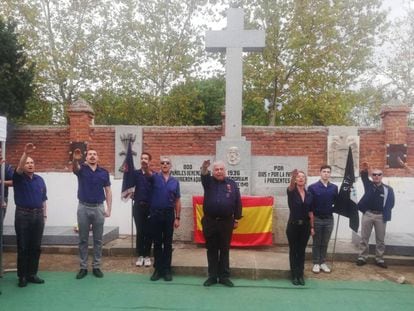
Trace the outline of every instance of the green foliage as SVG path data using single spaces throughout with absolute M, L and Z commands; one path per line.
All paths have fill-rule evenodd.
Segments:
M 18 37 L 15 24 L 10 22 L 4 22 L 0 17 L 0 114 L 5 116 L 13 120 L 23 115 L 26 108 L 27 101 L 32 94 L 33 90 L 32 82 L 33 78 L 33 64 L 29 63 L 23 51 L 23 46 L 18 43 Z
M 344 125 L 351 123 L 349 113 L 358 102 L 358 95 L 354 86 L 358 79 L 368 68 L 369 58 L 375 45 L 375 36 L 384 23 L 384 14 L 379 10 L 380 0 L 324 1 L 312 0 L 304 1 L 282 0 L 245 0 L 244 5 L 249 13 L 248 20 L 252 20 L 251 27 L 266 29 L 266 48 L 262 54 L 254 53 L 247 56 L 245 63 L 245 88 L 248 98 L 257 98 L 257 105 L 266 98 L 270 103 L 268 115 L 268 124 L 311 125 L 327 125 L 331 124 Z M 255 109 L 259 114 L 258 120 L 262 120 L 263 111 Z
M 154 98 L 143 95 L 132 95 L 118 94 L 108 91 L 101 90 L 91 93 L 83 93 L 81 97 L 85 99 L 91 106 L 94 110 L 95 114 L 95 121 L 97 124 L 108 125 L 152 125 L 155 113 L 153 104 Z
M 211 78 L 211 79 L 192 81 L 178 85 L 171 90 L 165 100 L 165 106 L 161 113 L 162 113 L 163 124 L 174 125 L 216 125 L 221 124 L 221 113 L 224 109 L 225 83 L 223 78 Z

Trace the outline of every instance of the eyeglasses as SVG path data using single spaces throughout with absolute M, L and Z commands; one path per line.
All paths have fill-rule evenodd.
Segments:
M 167 161 L 161 161 L 160 164 L 163 165 L 168 165 L 171 163 Z
M 382 176 L 382 173 L 373 173 L 372 176 Z

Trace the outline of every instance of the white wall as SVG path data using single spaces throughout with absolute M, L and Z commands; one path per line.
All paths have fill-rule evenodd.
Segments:
M 72 226 L 76 224 L 77 196 L 77 179 L 75 175 L 71 173 L 39 173 L 45 180 L 48 190 L 48 219 L 46 225 L 55 226 Z M 392 221 L 387 224 L 387 232 L 404 233 L 413 233 L 412 222 L 414 218 L 414 183 L 414 178 L 394 178 L 384 178 L 384 183 L 388 184 L 394 188 L 396 199 L 396 204 L 393 211 L 392 217 Z M 113 195 L 113 201 L 112 216 L 106 220 L 106 225 L 111 226 L 118 226 L 121 234 L 130 234 L 131 230 L 131 201 L 123 202 L 120 198 L 122 184 L 122 180 L 111 177 Z M 13 225 L 14 221 L 14 213 L 15 209 L 13 195 L 13 189 L 10 188 L 8 210 L 5 220 L 5 225 Z M 351 240 L 351 231 L 348 227 L 348 219 L 341 217 L 338 233 L 338 238 Z M 192 211 L 191 200 L 183 200 L 183 214 L 188 218 L 192 216 Z M 356 186 L 358 198 L 362 197 L 363 191 L 363 186 L 359 177 Z M 318 180 L 319 176 L 314 176 L 308 178 L 308 184 Z M 189 226 L 183 226 L 180 230 L 192 230 L 190 223 Z M 192 218 L 186 220 L 192 223 Z M 185 192 L 181 194 L 185 197 Z

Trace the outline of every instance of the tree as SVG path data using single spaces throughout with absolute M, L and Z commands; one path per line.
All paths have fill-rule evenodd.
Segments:
M 186 1 L 174 0 L 122 0 L 118 1 L 106 0 L 4 0 L 2 15 L 14 17 L 18 23 L 31 56 L 36 60 L 38 67 L 36 74 L 36 81 L 39 86 L 38 94 L 43 98 L 54 102 L 61 107 L 69 104 L 84 91 L 91 95 L 98 90 L 115 94 L 123 94 L 129 98 L 132 94 L 145 94 L 153 99 L 149 102 L 154 105 L 157 112 L 153 118 L 153 123 L 162 124 L 160 111 L 166 94 L 176 84 L 195 74 L 198 69 L 202 48 L 201 39 L 203 23 L 196 23 L 196 17 L 202 14 L 208 0 L 190 0 Z
M 163 114 L 162 118 L 165 124 L 172 125 L 217 125 L 221 124 L 221 113 L 224 109 L 225 93 L 225 83 L 222 77 L 190 81 L 175 86 L 168 94 L 165 99 L 164 108 L 161 113 Z
M 203 51 L 201 38 L 204 28 L 202 24 L 196 22 L 196 16 L 203 16 L 208 1 L 202 0 L 190 0 L 186 1 L 178 0 L 149 0 L 143 1 L 129 0 L 124 2 L 119 13 L 122 18 L 120 32 L 114 35 L 121 40 L 114 55 L 122 55 L 118 63 L 118 69 L 132 79 L 123 79 L 124 89 L 134 89 L 139 88 L 140 92 L 148 93 L 158 100 L 154 102 L 157 113 L 154 119 L 155 124 L 165 124 L 163 111 L 167 93 L 176 85 L 192 78 L 198 69 Z
M 385 98 L 391 98 L 395 96 L 400 100 L 411 107 L 414 106 L 414 19 L 414 0 L 409 0 L 406 15 L 394 22 L 390 28 L 390 30 L 387 34 L 385 39 L 386 45 L 379 57 L 379 64 L 376 68 L 377 82 L 381 89 Z
M 24 47 L 18 41 L 18 34 L 15 32 L 16 28 L 14 23 L 10 22 L 4 22 L 0 17 L 0 114 L 12 119 L 15 119 L 23 115 L 26 107 L 27 101 L 32 95 L 33 87 L 32 83 L 33 77 L 34 64 L 29 62 L 24 52 Z
M 251 28 L 260 28 L 266 30 L 266 48 L 262 54 L 254 53 L 246 57 L 244 81 L 246 97 L 254 99 L 256 105 L 262 104 L 265 98 L 269 104 L 268 124 L 305 125 L 315 125 L 346 124 L 350 123 L 349 112 L 361 100 L 354 87 L 369 65 L 369 58 L 375 45 L 375 36 L 384 24 L 385 15 L 379 8 L 382 1 L 376 0 L 326 1 L 310 0 L 304 1 L 282 0 L 246 0 L 240 2 L 244 5 Z

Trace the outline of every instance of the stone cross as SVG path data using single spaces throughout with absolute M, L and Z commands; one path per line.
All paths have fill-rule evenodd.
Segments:
M 225 109 L 225 139 L 241 139 L 242 107 L 242 81 L 243 71 L 242 52 L 261 51 L 265 46 L 265 32 L 262 30 L 244 30 L 244 13 L 242 8 L 231 8 L 227 10 L 227 29 L 219 31 L 207 31 L 206 36 L 206 50 L 210 52 L 226 52 L 226 86 Z

